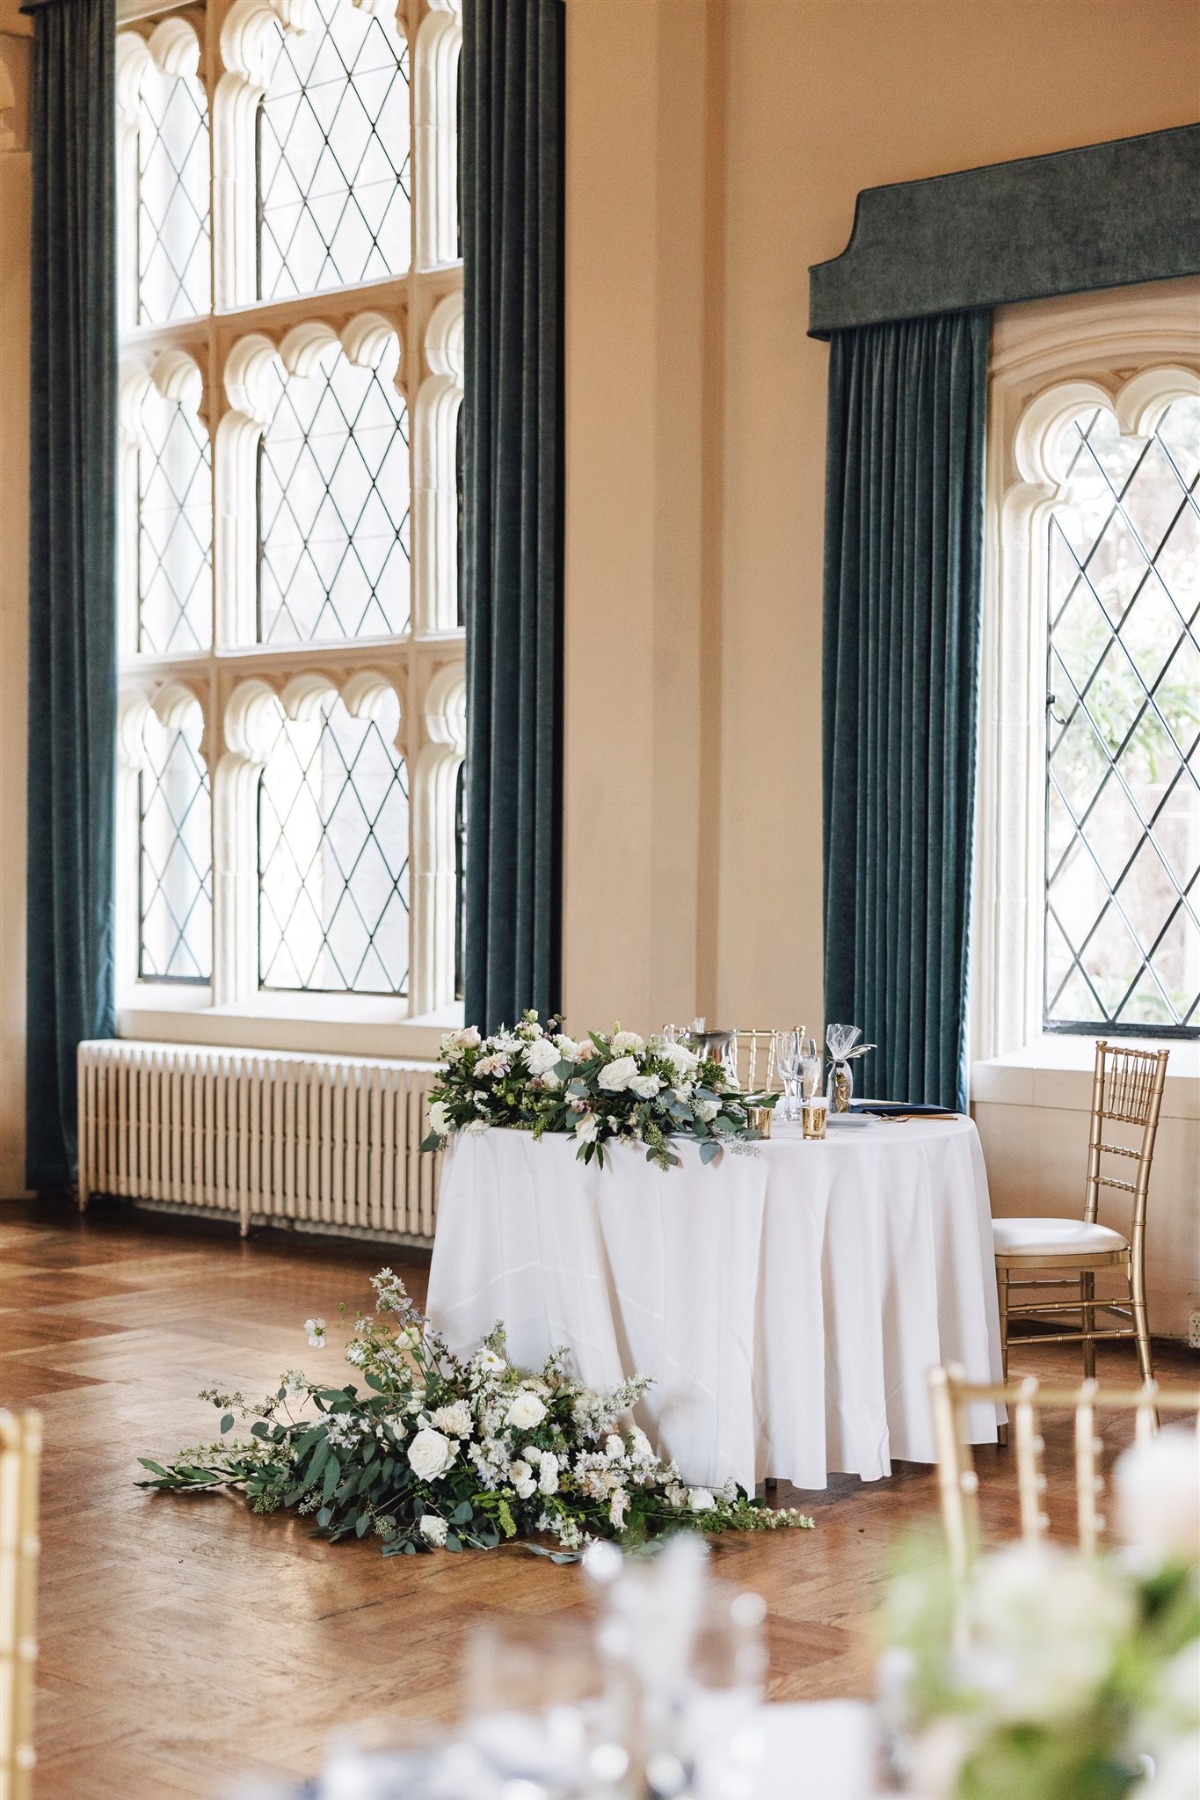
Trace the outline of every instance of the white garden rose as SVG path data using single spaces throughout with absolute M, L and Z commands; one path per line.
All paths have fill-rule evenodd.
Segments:
M 1114 1475 L 1122 1537 L 1141 1565 L 1153 1569 L 1165 1563 L 1190 1563 L 1200 1560 L 1200 1445 L 1195 1430 L 1175 1428 L 1163 1431 L 1159 1436 L 1124 1452 L 1115 1464 Z
M 432 1547 L 444 1547 L 448 1533 L 447 1522 L 435 1515 L 423 1515 L 419 1523 L 419 1528 L 422 1535 Z
M 522 1390 L 515 1398 L 509 1407 L 505 1417 L 505 1424 L 520 1430 L 531 1430 L 537 1427 L 546 1416 L 546 1408 L 541 1400 L 534 1394 Z
M 528 1461 L 518 1458 L 508 1466 L 508 1478 L 519 1498 L 523 1500 L 531 1497 L 537 1490 L 538 1484 Z
M 592 1142 L 596 1140 L 599 1130 L 599 1119 L 592 1113 L 584 1112 L 577 1116 L 574 1127 L 574 1132 L 578 1141 L 584 1143 Z
M 698 1513 L 711 1510 L 715 1505 L 715 1499 L 713 1493 L 705 1488 L 697 1487 L 689 1490 L 688 1497 L 688 1503 L 691 1510 Z
M 641 1099 L 650 1099 L 660 1090 L 663 1085 L 661 1078 L 655 1074 L 643 1074 L 630 1077 L 627 1087 Z
M 541 1459 L 538 1486 L 540 1493 L 548 1495 L 558 1492 L 559 1484 L 558 1477 L 559 1461 L 557 1456 L 550 1452 L 544 1452 Z
M 639 1053 L 645 1049 L 645 1040 L 636 1033 L 627 1031 L 617 1031 L 611 1041 L 611 1048 L 614 1054 L 619 1057 L 630 1053 Z
M 444 1101 L 436 1100 L 431 1102 L 428 1109 L 430 1128 L 439 1136 L 447 1136 L 451 1129 L 451 1118 L 449 1108 Z
M 443 1475 L 452 1465 L 456 1457 L 457 1449 L 442 1432 L 426 1427 L 417 1432 L 408 1448 L 407 1455 L 414 1472 L 420 1480 L 432 1481 Z
M 630 1084 L 631 1078 L 637 1076 L 638 1072 L 636 1060 L 632 1055 L 623 1055 L 608 1063 L 600 1072 L 597 1083 L 602 1090 L 614 1093 L 624 1091 Z
M 534 1076 L 543 1076 L 554 1069 L 561 1058 L 557 1047 L 551 1040 L 539 1037 L 526 1045 L 523 1055 L 530 1074 Z
M 460 1400 L 439 1408 L 431 1416 L 431 1422 L 437 1429 L 451 1437 L 463 1438 L 471 1434 L 472 1426 L 472 1418 L 470 1408 L 466 1401 Z
M 658 1048 L 656 1053 L 664 1060 L 670 1062 L 682 1078 L 694 1070 L 700 1060 L 698 1056 L 680 1043 L 667 1043 Z
M 583 1045 L 565 1034 L 560 1034 L 554 1040 L 562 1060 L 573 1062 L 579 1060 L 591 1051 L 592 1047 L 590 1043 Z
M 704 1122 L 710 1122 L 719 1114 L 720 1106 L 716 1100 L 693 1100 L 692 1109 L 695 1118 Z

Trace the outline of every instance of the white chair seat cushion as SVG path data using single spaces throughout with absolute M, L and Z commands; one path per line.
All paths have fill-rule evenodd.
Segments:
M 994 1218 L 992 1222 L 994 1249 L 997 1254 L 1034 1256 L 1040 1254 L 1063 1256 L 1075 1253 L 1086 1255 L 1126 1250 L 1128 1241 L 1118 1232 L 1101 1224 L 1061 1218 Z

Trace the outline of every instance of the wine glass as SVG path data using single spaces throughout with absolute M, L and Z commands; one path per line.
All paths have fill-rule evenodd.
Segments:
M 822 1060 L 816 1039 L 810 1036 L 800 1039 L 800 1095 L 803 1102 L 815 1097 L 821 1088 Z
M 796 1081 L 800 1071 L 800 1037 L 798 1031 L 793 1030 L 778 1030 L 773 1033 L 773 1044 L 775 1067 L 784 1086 L 784 1116 L 790 1120 L 796 1117 Z
M 574 1793 L 581 1785 L 597 1746 L 607 1740 L 604 1671 L 591 1619 L 565 1613 L 554 1616 L 492 1614 L 483 1618 L 468 1635 L 464 1664 L 463 1698 L 468 1738 L 500 1783 L 529 1782 L 548 1797 Z

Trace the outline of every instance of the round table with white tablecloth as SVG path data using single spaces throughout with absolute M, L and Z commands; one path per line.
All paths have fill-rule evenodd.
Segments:
M 583 1382 L 603 1389 L 638 1371 L 655 1379 L 637 1414 L 660 1454 L 674 1458 L 687 1482 L 718 1486 L 731 1476 L 749 1490 L 768 1476 L 818 1490 L 833 1470 L 875 1479 L 890 1473 L 892 1460 L 936 1461 L 926 1383 L 929 1367 L 954 1360 L 979 1382 L 1000 1379 L 999 1336 L 987 1181 L 977 1132 L 967 1117 L 887 1121 L 859 1116 L 832 1124 L 824 1142 L 804 1141 L 799 1127 L 776 1120 L 771 1139 L 703 1166 L 692 1142 L 675 1140 L 683 1166 L 662 1172 L 633 1145 L 609 1148 L 603 1168 L 578 1162 L 573 1139 L 500 1129 L 455 1138 L 445 1155 L 429 1289 L 429 1316 L 455 1351 L 470 1351 L 499 1319 L 507 1326 L 510 1357 L 523 1366 L 538 1366 L 553 1347 L 565 1345 Z M 995 1441 L 998 1414 L 983 1406 L 968 1421 L 973 1442 Z

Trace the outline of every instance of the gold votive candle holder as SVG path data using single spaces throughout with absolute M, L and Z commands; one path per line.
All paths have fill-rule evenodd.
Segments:
M 773 1108 L 765 1106 L 752 1105 L 747 1107 L 747 1118 L 749 1126 L 758 1132 L 762 1138 L 768 1139 L 771 1135 Z
M 823 1095 L 804 1102 L 802 1108 L 802 1134 L 804 1139 L 817 1141 L 825 1139 L 828 1110 L 828 1101 Z

